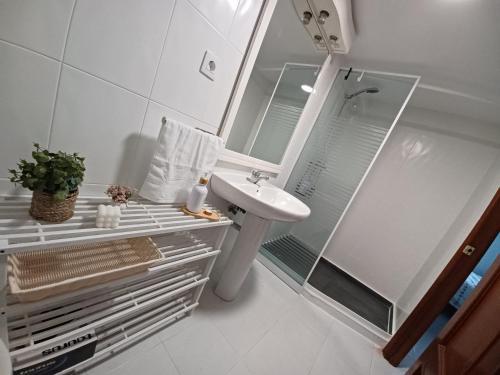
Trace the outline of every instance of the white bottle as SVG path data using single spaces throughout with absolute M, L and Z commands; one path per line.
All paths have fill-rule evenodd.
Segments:
M 201 177 L 198 184 L 193 187 L 188 197 L 186 204 L 186 209 L 194 213 L 198 213 L 202 211 L 202 208 L 208 193 L 207 184 L 209 179 L 205 177 Z

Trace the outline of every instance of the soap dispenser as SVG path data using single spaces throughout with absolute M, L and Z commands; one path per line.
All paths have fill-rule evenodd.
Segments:
M 207 186 L 208 182 L 208 177 L 201 177 L 198 184 L 193 187 L 189 195 L 186 203 L 186 207 L 190 212 L 197 213 L 201 212 L 204 203 L 208 192 Z

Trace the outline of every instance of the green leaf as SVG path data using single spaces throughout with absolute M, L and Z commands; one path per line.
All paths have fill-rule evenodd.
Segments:
M 49 162 L 49 156 L 42 152 L 34 152 L 36 151 L 32 152 L 32 157 L 39 163 L 46 163 L 48 160 Z
M 47 168 L 42 165 L 37 165 L 34 170 L 34 175 L 38 177 L 42 177 L 46 174 L 47 170 Z
M 25 181 L 27 185 L 30 189 L 34 189 L 36 187 L 38 180 L 35 178 L 27 178 Z

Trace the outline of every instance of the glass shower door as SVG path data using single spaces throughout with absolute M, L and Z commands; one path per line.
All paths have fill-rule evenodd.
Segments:
M 353 71 L 349 74 L 347 70 L 341 69 L 286 185 L 285 190 L 292 194 L 309 206 L 311 210 L 311 216 L 303 221 L 292 225 L 280 223 L 273 224 L 261 249 L 261 254 L 295 281 L 302 286 L 325 245 L 347 207 L 364 176 L 407 101 L 417 81 L 415 77 Z

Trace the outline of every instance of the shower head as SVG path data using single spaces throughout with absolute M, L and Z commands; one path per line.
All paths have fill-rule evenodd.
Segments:
M 371 87 L 363 89 L 351 94 L 346 94 L 345 97 L 347 99 L 351 99 L 363 93 L 367 93 L 371 94 L 378 93 L 380 90 L 376 87 Z

